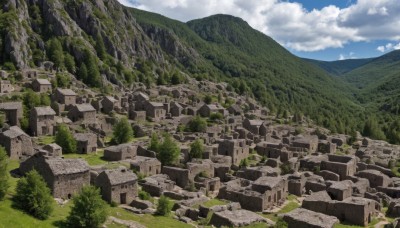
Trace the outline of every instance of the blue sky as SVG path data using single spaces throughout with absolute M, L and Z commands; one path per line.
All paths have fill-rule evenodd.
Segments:
M 400 49 L 400 0 L 119 0 L 122 4 L 161 14 L 184 22 L 220 13 L 233 15 L 243 18 L 254 28 L 270 36 L 294 54 L 303 57 L 330 61 L 342 59 L 359 58 L 367 58 L 379 56 L 396 49 Z

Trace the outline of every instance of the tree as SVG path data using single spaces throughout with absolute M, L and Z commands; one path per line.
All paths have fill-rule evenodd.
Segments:
M 187 130 L 191 132 L 205 132 L 207 128 L 207 123 L 204 119 L 199 116 L 196 116 L 188 123 Z
M 178 72 L 174 72 L 171 78 L 171 84 L 173 85 L 177 85 L 182 83 L 183 81 L 183 79 L 180 73 Z
M 148 150 L 153 151 L 158 153 L 160 144 L 158 134 L 154 132 L 151 137 L 150 146 L 149 144 Z
M 76 151 L 76 149 L 77 143 L 69 129 L 65 124 L 61 124 L 63 125 L 59 125 L 58 128 L 55 138 L 55 143 L 56 143 L 63 149 L 63 153 L 75 153 Z
M 190 148 L 190 152 L 189 155 L 190 159 L 197 158 L 201 158 L 203 157 L 204 149 L 203 141 L 201 139 L 197 139 L 191 144 Z
M 211 104 L 212 100 L 212 97 L 211 96 L 207 94 L 204 98 L 204 102 L 207 104 Z
M 375 118 L 371 117 L 365 123 L 363 131 L 363 135 L 375 139 L 380 140 L 384 140 L 385 138 L 385 136 L 383 132 Z
M 50 106 L 51 102 L 50 96 L 49 95 L 45 93 L 41 93 L 40 95 L 41 105 L 46 106 Z
M 159 199 L 156 212 L 159 215 L 165 216 L 170 214 L 173 206 L 172 202 L 169 199 L 169 198 L 163 195 L 159 198 Z
M 113 131 L 113 136 L 112 141 L 116 144 L 120 144 L 129 142 L 133 137 L 134 133 L 132 128 L 127 118 L 125 117 L 118 121 L 118 123 L 114 126 Z
M 85 62 L 87 69 L 87 74 L 89 77 L 88 76 L 86 81 L 83 81 L 90 86 L 95 87 L 100 87 L 101 85 L 101 78 L 100 73 L 96 59 L 91 53 L 89 50 L 85 50 Z
M 68 53 L 65 53 L 64 62 L 64 64 L 66 68 L 69 73 L 74 74 L 76 71 L 76 66 L 75 61 L 73 56 Z
M 25 175 L 27 176 L 20 179 L 17 184 L 16 193 L 13 199 L 16 207 L 39 219 L 44 220 L 48 218 L 53 211 L 54 201 L 51 194 L 50 190 L 47 186 L 43 178 L 36 170 L 32 170 Z
M 98 34 L 96 40 L 96 44 L 95 48 L 98 56 L 101 60 L 105 60 L 107 56 L 106 54 L 107 54 L 105 46 L 102 38 L 101 35 Z
M 4 148 L 0 146 L 0 201 L 3 200 L 6 194 L 9 187 L 9 183 L 8 181 L 9 177 L 7 171 L 8 161 L 8 157 L 6 152 Z
M 107 217 L 106 203 L 101 199 L 100 190 L 92 186 L 86 186 L 82 188 L 79 194 L 73 198 L 73 205 L 69 215 L 67 218 L 67 222 L 70 227 L 83 228 L 95 228 L 99 227 L 106 221 Z
M 179 157 L 180 153 L 180 149 L 177 144 L 172 138 L 170 134 L 165 134 L 163 142 L 159 147 L 158 155 L 160 162 L 164 165 L 171 165 L 176 163 Z
M 48 44 L 48 55 L 50 59 L 55 65 L 58 68 L 62 68 L 64 65 L 64 56 L 63 49 L 61 43 L 57 38 L 54 38 L 50 40 Z
M 80 66 L 78 73 L 78 77 L 81 81 L 86 82 L 86 81 L 88 77 L 88 73 L 87 68 L 85 63 L 82 63 Z

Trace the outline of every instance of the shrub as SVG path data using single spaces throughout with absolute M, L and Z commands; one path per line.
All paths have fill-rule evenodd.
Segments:
M 0 146 L 0 200 L 3 200 L 6 194 L 9 187 L 9 183 L 8 181 L 9 177 L 7 171 L 8 161 L 8 157 L 6 152 L 4 148 Z
M 173 204 L 169 199 L 169 198 L 163 195 L 159 198 L 157 209 L 156 212 L 159 215 L 166 216 L 170 214 L 173 206 Z
M 134 132 L 133 134 L 133 130 L 127 118 L 122 118 L 115 126 L 113 130 L 113 137 L 112 139 L 113 143 L 117 144 L 121 144 L 129 142 L 133 138 Z

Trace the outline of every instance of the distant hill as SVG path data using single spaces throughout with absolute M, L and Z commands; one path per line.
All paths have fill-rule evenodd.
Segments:
M 373 60 L 373 58 L 359 59 L 349 59 L 345 60 L 329 61 L 324 61 L 309 59 L 304 58 L 304 60 L 316 65 L 320 67 L 330 74 L 335 76 L 339 76 L 349 72 L 364 65 Z

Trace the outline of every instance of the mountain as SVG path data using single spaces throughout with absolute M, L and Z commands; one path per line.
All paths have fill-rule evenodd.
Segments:
M 104 88 L 100 76 L 111 84 L 128 88 L 135 81 L 149 85 L 156 82 L 163 83 L 160 78 L 169 76 L 178 71 L 192 76 L 199 80 L 207 79 L 227 82 L 229 89 L 245 95 L 252 96 L 271 109 L 272 113 L 280 113 L 286 110 L 292 114 L 301 113 L 307 115 L 318 124 L 339 132 L 348 132 L 353 129 L 362 127 L 364 119 L 363 109 L 354 98 L 355 89 L 337 78 L 332 77 L 319 67 L 293 55 L 268 36 L 252 28 L 242 19 L 227 15 L 217 15 L 184 23 L 156 14 L 122 6 L 115 0 L 104 1 L 100 0 L 84 1 L 64 0 L 2 0 L 2 10 L 0 16 L 0 32 L 1 54 L 0 63 L 4 69 L 10 70 L 40 67 L 50 60 L 59 71 L 67 70 L 89 86 Z
M 373 60 L 373 58 L 367 58 L 365 59 L 349 59 L 345 60 L 329 61 L 324 61 L 309 59 L 303 59 L 323 69 L 330 74 L 335 76 L 339 76 L 351 71 L 364 65 Z

